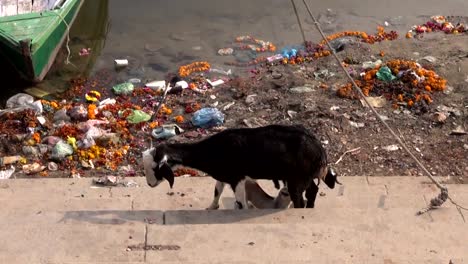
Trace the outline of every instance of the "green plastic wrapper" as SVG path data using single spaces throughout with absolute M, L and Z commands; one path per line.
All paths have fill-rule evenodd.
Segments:
M 127 118 L 128 122 L 135 124 L 138 123 L 145 122 L 151 119 L 151 115 L 148 114 L 140 110 L 134 110 Z
M 392 81 L 397 78 L 392 74 L 390 67 L 384 66 L 380 68 L 376 75 L 379 80 L 386 81 Z
M 127 95 L 132 93 L 134 89 L 134 85 L 132 83 L 126 82 L 124 83 L 123 83 L 113 86 L 113 92 L 118 95 Z

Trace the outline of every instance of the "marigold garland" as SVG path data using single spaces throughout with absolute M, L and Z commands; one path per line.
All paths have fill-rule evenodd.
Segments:
M 194 62 L 187 65 L 181 66 L 179 69 L 179 75 L 182 77 L 186 77 L 193 73 L 194 72 L 201 72 L 209 70 L 211 66 L 210 65 L 208 62 L 203 61 L 201 62 Z

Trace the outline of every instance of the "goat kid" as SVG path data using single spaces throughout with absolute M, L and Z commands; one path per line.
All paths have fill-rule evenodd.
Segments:
M 217 180 L 215 188 L 213 201 L 208 209 L 215 209 L 219 207 L 219 199 L 226 183 L 234 190 L 236 201 L 236 208 L 247 208 L 245 182 L 247 176 L 253 179 L 267 179 L 275 181 L 283 181 L 287 187 L 291 199 L 295 208 L 305 208 L 303 192 L 306 192 L 307 203 L 306 207 L 313 208 L 319 187 L 315 184 L 314 179 L 323 180 L 329 188 L 334 188 L 337 178 L 336 174 L 327 166 L 327 156 L 320 142 L 302 126 L 269 125 L 265 127 L 228 129 L 195 143 L 186 143 L 162 144 L 155 149 L 146 150 L 143 154 L 146 178 L 149 186 L 156 187 L 165 179 L 169 182 L 171 189 L 174 183 L 173 165 L 181 165 L 194 168 L 203 171 Z
M 277 196 L 273 197 L 266 193 L 256 181 L 248 177 L 247 176 L 245 183 L 245 189 L 247 202 L 250 209 L 254 208 L 259 209 L 284 209 L 289 208 L 291 201 L 286 185 L 279 191 Z

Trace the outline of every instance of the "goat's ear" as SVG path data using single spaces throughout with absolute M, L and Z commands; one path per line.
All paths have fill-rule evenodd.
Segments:
M 159 172 L 162 176 L 165 179 L 169 182 L 170 188 L 172 188 L 174 183 L 174 174 L 170 166 L 166 163 L 160 163 Z

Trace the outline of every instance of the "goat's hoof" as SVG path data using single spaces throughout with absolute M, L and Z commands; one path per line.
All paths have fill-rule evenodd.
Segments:
M 206 210 L 215 210 L 219 209 L 219 205 L 215 205 L 217 206 L 211 206 L 205 209 Z

